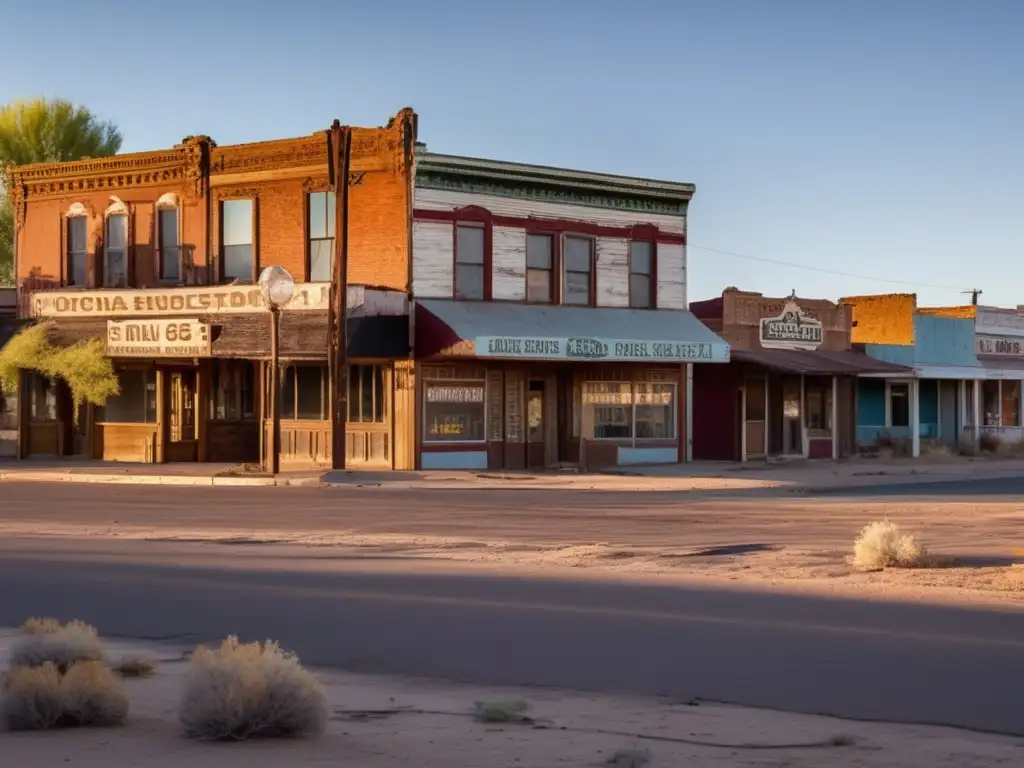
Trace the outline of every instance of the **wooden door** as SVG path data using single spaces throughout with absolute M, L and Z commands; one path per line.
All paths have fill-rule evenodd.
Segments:
M 545 435 L 546 431 L 545 414 L 545 382 L 541 379 L 529 381 L 527 401 L 527 467 L 532 468 L 542 468 L 546 466 L 546 446 Z
M 197 405 L 196 371 L 187 369 L 170 371 L 169 376 L 169 394 L 168 403 L 169 431 L 167 449 L 167 462 L 193 462 L 198 460 Z

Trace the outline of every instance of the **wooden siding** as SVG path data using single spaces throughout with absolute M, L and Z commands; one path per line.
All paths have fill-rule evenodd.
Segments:
M 492 243 L 492 262 L 493 266 L 492 289 L 492 297 L 496 300 L 511 300 L 520 301 L 526 299 L 526 231 L 521 228 L 497 226 L 493 228 Z
M 97 423 L 94 428 L 92 452 L 92 458 L 110 461 L 152 463 L 155 458 L 155 451 L 157 424 Z
M 636 211 L 595 208 L 573 204 L 545 202 L 529 199 L 430 189 L 417 188 L 415 192 L 415 208 L 447 211 L 469 206 L 481 206 L 494 214 L 528 218 L 535 217 L 584 221 L 603 226 L 617 227 L 632 226 L 636 224 L 653 224 L 663 231 L 681 234 L 685 232 L 685 218 L 681 216 L 648 213 Z
M 657 269 L 658 282 L 657 291 L 657 308 L 662 309 L 686 309 L 686 298 L 685 281 L 686 277 L 685 246 L 672 244 L 658 244 Z
M 629 307 L 629 240 L 617 238 L 596 238 L 596 257 L 597 305 L 604 307 Z
M 451 223 L 443 222 L 415 221 L 413 227 L 413 295 L 420 298 L 452 298 L 454 293 L 454 231 Z

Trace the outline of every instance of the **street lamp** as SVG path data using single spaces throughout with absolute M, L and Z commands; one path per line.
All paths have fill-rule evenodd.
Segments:
M 260 275 L 258 283 L 271 316 L 271 376 L 269 397 L 271 409 L 272 430 L 268 448 L 268 456 L 264 460 L 264 469 L 275 475 L 280 471 L 280 403 L 279 352 L 279 311 L 291 300 L 294 293 L 294 280 L 284 267 L 274 265 L 265 268 Z

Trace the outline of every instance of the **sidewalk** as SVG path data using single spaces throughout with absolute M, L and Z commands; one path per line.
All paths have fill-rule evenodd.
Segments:
M 745 491 L 769 488 L 799 492 L 869 486 L 995 479 L 1024 476 L 1024 459 L 943 458 L 939 459 L 856 460 L 743 465 L 720 462 L 700 462 L 678 465 L 640 466 L 593 474 L 557 473 L 444 471 L 410 472 L 343 470 L 286 471 L 274 476 L 229 464 L 140 464 L 101 462 L 44 461 L 0 462 L 0 482 L 58 482 L 184 486 L 317 487 L 378 487 L 384 489 L 479 489 L 659 491 Z

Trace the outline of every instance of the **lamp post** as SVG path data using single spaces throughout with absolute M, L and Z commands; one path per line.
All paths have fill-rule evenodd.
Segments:
M 264 469 L 275 475 L 280 471 L 280 388 L 279 365 L 279 319 L 280 309 L 290 301 L 294 293 L 294 281 L 290 274 L 281 266 L 269 266 L 262 271 L 258 283 L 271 316 L 271 372 L 269 393 L 272 427 L 267 454 L 264 458 Z

